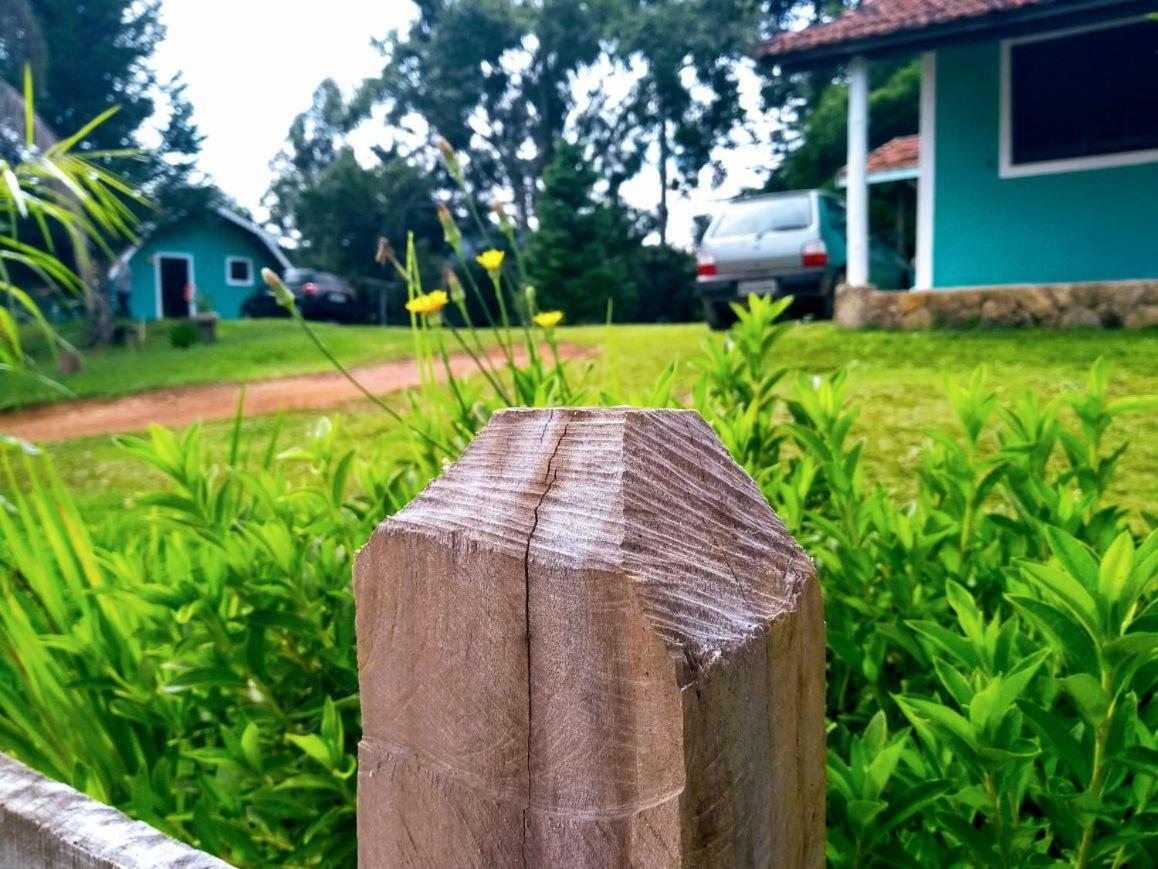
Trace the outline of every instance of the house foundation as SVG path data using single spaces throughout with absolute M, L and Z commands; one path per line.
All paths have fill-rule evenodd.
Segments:
M 1158 326 L 1158 280 L 1003 285 L 924 291 L 895 292 L 879 291 L 871 286 L 842 285 L 837 292 L 834 321 L 839 329 L 871 329 L 921 330 L 940 327 L 1041 327 L 1065 329 L 1085 327 L 1140 329 Z

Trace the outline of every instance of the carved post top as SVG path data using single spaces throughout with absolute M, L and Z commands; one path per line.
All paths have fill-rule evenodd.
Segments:
M 455 464 L 380 528 L 378 534 L 415 533 L 435 537 L 452 546 L 472 545 L 547 568 L 618 571 L 626 575 L 652 628 L 693 666 L 707 666 L 726 648 L 742 643 L 796 607 L 805 583 L 816 581 L 812 564 L 768 505 L 755 483 L 731 458 L 711 428 L 692 410 L 612 408 L 515 409 L 498 412 Z

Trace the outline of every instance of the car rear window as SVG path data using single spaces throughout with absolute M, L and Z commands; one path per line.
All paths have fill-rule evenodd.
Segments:
M 775 232 L 806 228 L 812 224 L 812 210 L 810 196 L 802 195 L 732 203 L 720 216 L 709 235 L 714 238 L 750 235 L 766 232 Z
M 329 292 L 338 292 L 347 293 L 349 291 L 345 284 L 335 275 L 328 273 L 320 273 L 315 277 L 314 282 L 323 290 Z

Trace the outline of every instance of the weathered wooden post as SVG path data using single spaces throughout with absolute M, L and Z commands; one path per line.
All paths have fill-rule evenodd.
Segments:
M 358 836 L 361 867 L 789 867 L 822 865 L 824 832 L 823 615 L 812 564 L 700 417 L 691 411 L 616 409 L 511 410 L 496 415 L 459 461 L 405 509 L 381 525 L 357 559 L 355 573 L 363 729 L 359 758 Z

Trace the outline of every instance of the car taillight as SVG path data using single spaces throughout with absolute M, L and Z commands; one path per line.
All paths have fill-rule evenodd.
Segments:
M 316 295 L 319 291 L 319 287 L 316 283 L 308 282 L 303 285 L 302 292 L 308 295 Z
M 717 265 L 715 257 L 710 254 L 704 253 L 697 253 L 697 277 L 710 277 L 717 275 Z
M 826 266 L 828 261 L 825 243 L 821 240 L 815 240 L 804 244 L 801 251 L 802 257 L 802 265 L 806 267 L 821 267 Z

